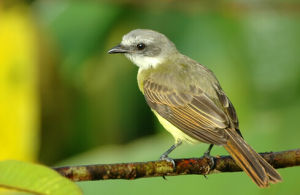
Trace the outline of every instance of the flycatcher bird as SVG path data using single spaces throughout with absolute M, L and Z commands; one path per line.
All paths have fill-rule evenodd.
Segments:
M 148 104 L 164 128 L 174 136 L 176 142 L 161 157 L 161 159 L 172 161 L 167 155 L 171 152 L 184 141 L 192 143 L 199 142 L 211 144 L 206 154 L 208 156 L 213 145 L 221 145 L 227 150 L 236 162 L 250 177 L 259 187 L 267 187 L 271 183 L 276 183 L 282 180 L 278 172 L 246 143 L 241 135 L 239 128 L 239 124 L 236 112 L 231 102 L 222 89 L 217 79 L 211 70 L 179 52 L 173 43 L 164 35 L 156 31 L 143 29 L 136 29 L 123 36 L 122 43 L 108 51 L 109 54 L 122 53 L 139 67 L 137 79 L 140 91 L 143 93 Z

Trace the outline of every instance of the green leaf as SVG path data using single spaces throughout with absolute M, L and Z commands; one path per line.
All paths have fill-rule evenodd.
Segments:
M 31 163 L 11 160 L 6 161 L 0 161 L 0 187 L 26 192 L 29 192 L 33 194 L 54 195 L 64 195 L 69 194 L 76 195 L 80 195 L 83 193 L 80 189 L 76 184 L 64 177 L 59 174 L 53 170 L 45 166 Z

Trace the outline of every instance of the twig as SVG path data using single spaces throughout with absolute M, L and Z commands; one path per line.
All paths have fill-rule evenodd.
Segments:
M 163 161 L 136 162 L 134 163 L 107 164 L 74 166 L 53 168 L 62 175 L 74 181 L 88 181 L 95 180 L 118 179 L 133 179 L 150 177 L 165 176 L 187 175 L 192 174 L 208 175 L 208 174 L 224 172 L 236 172 L 241 170 L 230 156 L 220 156 L 216 157 L 208 158 L 205 157 L 201 158 L 179 159 L 174 159 L 175 163 L 175 168 L 171 162 Z M 272 165 L 275 169 L 296 166 L 300 166 L 300 149 L 278 152 L 259 153 L 260 155 Z

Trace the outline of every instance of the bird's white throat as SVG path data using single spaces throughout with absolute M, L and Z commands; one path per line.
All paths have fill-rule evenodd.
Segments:
M 164 61 L 162 57 L 158 56 L 154 57 L 143 56 L 135 55 L 126 54 L 124 55 L 141 69 L 145 69 L 154 68 L 156 67 Z

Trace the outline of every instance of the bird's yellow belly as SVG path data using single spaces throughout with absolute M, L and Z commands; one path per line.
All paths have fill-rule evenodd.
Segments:
M 158 114 L 158 113 L 153 110 L 152 110 L 158 119 L 159 121 L 166 130 L 172 134 L 175 140 L 175 142 L 179 141 L 179 140 L 188 142 L 189 143 L 195 143 L 199 142 L 199 141 L 187 135 L 182 131 L 173 125 L 165 119 Z

